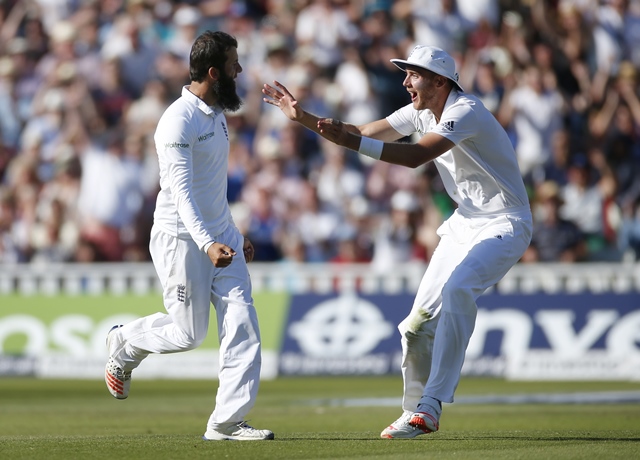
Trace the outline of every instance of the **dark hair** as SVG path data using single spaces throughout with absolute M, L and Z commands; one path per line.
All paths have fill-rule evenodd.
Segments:
M 209 68 L 213 67 L 223 72 L 227 58 L 227 52 L 232 48 L 237 48 L 238 44 L 236 39 L 227 33 L 219 31 L 206 31 L 199 36 L 195 41 L 191 49 L 190 56 L 190 80 L 196 82 L 201 82 L 205 79 Z

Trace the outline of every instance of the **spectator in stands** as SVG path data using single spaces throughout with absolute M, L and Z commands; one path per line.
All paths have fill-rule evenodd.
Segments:
M 115 59 L 101 61 L 98 74 L 93 81 L 93 87 L 90 92 L 93 99 L 95 101 L 96 109 L 104 121 L 107 128 L 112 128 L 118 126 L 121 122 L 124 114 L 133 100 L 130 94 L 125 87 L 120 76 L 120 67 L 119 62 Z
M 76 30 L 74 45 L 75 51 L 77 58 L 77 64 L 82 74 L 88 76 L 87 83 L 91 89 L 93 82 L 93 76 L 95 76 L 95 69 L 101 66 L 102 60 L 101 54 L 100 29 L 100 6 L 98 2 L 82 2 L 78 10 L 73 16 L 73 20 Z
M 540 184 L 536 190 L 536 200 L 533 204 L 533 210 L 535 221 L 532 241 L 523 258 L 523 262 L 562 262 L 569 263 L 582 261 L 586 260 L 586 246 L 580 229 L 572 222 L 561 218 L 559 210 L 563 203 L 560 194 L 560 187 L 554 181 L 547 181 Z
M 145 85 L 154 75 L 156 69 L 155 62 L 160 54 L 154 42 L 149 43 L 143 39 L 142 30 L 134 18 L 124 14 L 119 15 L 112 29 L 106 39 L 103 49 L 103 56 L 108 59 L 114 58 L 118 60 L 123 83 L 133 98 L 138 98 L 143 92 Z
M 534 183 L 537 185 L 547 181 L 550 181 L 562 186 L 566 185 L 567 181 L 568 168 L 572 151 L 571 146 L 570 132 L 566 129 L 562 129 L 553 134 L 551 141 L 551 157 L 544 165 L 540 175 L 534 175 Z
M 255 87 L 259 85 L 264 75 L 268 75 L 274 78 L 279 78 L 286 81 L 290 66 L 293 60 L 293 48 L 290 39 L 280 32 L 272 25 L 275 21 L 271 19 L 269 21 L 265 21 L 260 30 L 263 34 L 260 42 L 254 43 L 256 49 L 248 56 L 252 59 L 248 62 L 255 62 L 255 64 L 246 66 L 248 70 L 246 77 L 248 86 Z M 252 91 L 248 91 L 245 97 L 246 102 L 245 106 L 248 113 L 251 117 L 258 117 L 262 110 L 260 94 L 256 94 Z
M 120 134 L 114 134 L 105 145 L 94 143 L 87 145 L 81 153 L 82 173 L 78 202 L 78 206 L 82 237 L 86 240 L 94 243 L 99 251 L 102 259 L 110 261 L 120 261 L 125 257 L 127 244 L 132 239 L 126 236 L 132 234 L 138 212 L 143 208 L 143 191 L 141 187 L 142 166 L 139 158 L 131 155 L 127 150 L 123 139 Z
M 246 236 L 250 239 L 253 244 L 255 257 L 256 261 L 270 262 L 279 260 L 281 256 L 279 245 L 281 240 L 281 221 L 278 217 L 273 207 L 272 190 L 266 187 L 256 186 L 252 191 L 249 206 L 250 213 L 246 232 Z
M 607 0 L 600 3 L 595 12 L 594 17 L 594 25 L 593 32 L 594 42 L 595 64 L 598 69 L 612 76 L 618 73 L 620 63 L 622 60 L 624 48 L 624 16 L 628 0 Z
M 531 50 L 527 43 L 527 27 L 522 14 L 516 11 L 505 11 L 502 16 L 499 33 L 496 39 L 496 45 L 507 52 L 510 59 L 513 63 L 514 68 L 524 68 L 532 62 Z M 489 45 L 492 41 L 491 39 L 487 39 Z
M 346 10 L 347 3 L 333 0 L 311 0 L 308 5 L 301 9 L 296 20 L 295 36 L 298 47 L 307 48 L 314 63 L 322 69 L 326 75 L 333 76 L 338 65 L 342 60 L 341 48 L 347 44 L 355 43 L 359 35 L 359 30 L 351 21 Z
M 40 77 L 36 72 L 36 67 L 38 63 L 37 57 L 32 54 L 28 53 L 28 47 L 25 39 L 21 37 L 14 37 L 8 41 L 6 46 L 7 56 L 13 64 L 14 74 L 12 74 L 13 82 L 11 89 L 11 94 L 15 103 L 11 109 L 22 125 L 29 120 L 33 114 L 32 109 L 32 103 L 36 94 L 42 85 L 42 81 Z
M 323 208 L 340 216 L 346 215 L 346 209 L 350 201 L 364 193 L 365 179 L 364 174 L 352 164 L 350 164 L 343 148 L 321 138 L 320 143 L 323 156 L 323 160 L 318 170 L 313 172 L 318 199 Z
M 296 207 L 291 214 L 293 221 L 290 225 L 290 231 L 295 235 L 299 235 L 304 245 L 306 262 L 326 262 L 334 254 L 333 246 L 336 230 L 340 227 L 341 220 L 339 215 L 322 208 L 318 198 L 316 189 L 307 182 L 296 202 L 291 205 Z
M 157 123 L 161 115 L 168 106 L 168 91 L 164 81 L 157 79 L 152 79 L 146 83 L 141 97 L 132 101 L 124 107 L 123 120 L 127 130 L 134 130 L 141 134 L 152 134 L 153 128 Z
M 22 123 L 17 112 L 16 102 L 15 86 L 17 74 L 17 70 L 14 63 L 10 58 L 5 56 L 0 59 L 0 144 L 7 150 L 0 155 L 0 178 L 9 160 L 8 154 L 13 152 L 17 147 L 22 127 Z M 3 157 L 6 152 L 7 157 Z
M 71 146 L 66 146 L 64 152 L 60 152 L 55 164 L 55 172 L 52 179 L 44 183 L 39 192 L 38 203 L 36 210 L 36 220 L 33 230 L 32 243 L 34 251 L 31 261 L 48 262 L 68 262 L 73 260 L 79 240 L 78 198 L 79 194 L 81 173 L 80 162 Z
M 393 194 L 390 204 L 390 213 L 381 219 L 378 223 L 374 238 L 374 249 L 372 263 L 372 268 L 381 273 L 387 272 L 389 268 L 399 264 L 415 261 L 425 261 L 425 250 L 419 245 L 417 237 L 420 214 L 420 206 L 414 192 L 407 190 L 398 190 Z
M 375 105 L 374 97 L 367 72 L 363 62 L 356 48 L 354 47 L 349 47 L 344 50 L 345 60 L 338 65 L 332 90 L 335 94 L 335 103 L 337 103 L 339 111 L 344 114 L 345 119 L 351 120 L 355 123 L 364 123 L 372 119 L 370 107 Z
M 635 68 L 640 68 L 640 3 L 636 0 L 629 1 L 623 18 L 624 24 L 624 48 L 627 54 L 626 56 L 633 64 Z
M 602 79 L 599 73 L 593 74 L 591 63 L 594 59 L 593 53 L 592 12 L 586 7 L 583 11 L 580 6 L 594 4 L 590 2 L 577 2 L 567 1 L 558 3 L 556 8 L 552 9 L 548 2 L 534 2 L 531 10 L 533 22 L 535 26 L 534 32 L 539 36 L 539 43 L 551 49 L 551 58 L 559 89 L 566 98 L 572 109 L 569 113 L 572 132 L 572 135 L 584 141 L 582 131 L 587 129 L 582 126 L 584 119 L 594 99 L 600 91 L 598 87 Z M 578 147 L 580 149 L 586 148 L 586 144 Z
M 490 27 L 495 28 L 499 26 L 500 16 L 500 0 L 456 0 L 457 6 L 467 28 L 472 29 L 479 27 L 484 22 L 490 25 Z
M 605 244 L 603 218 L 603 212 L 604 194 L 592 177 L 593 169 L 586 155 L 577 153 L 572 159 L 568 169 L 568 183 L 561 188 L 560 195 L 564 203 L 560 208 L 560 215 L 563 219 L 573 222 L 580 230 L 586 239 L 588 256 L 590 257 L 604 248 Z
M 593 138 L 602 148 L 606 157 L 606 165 L 615 179 L 617 188 L 616 192 L 618 205 L 625 206 L 635 201 L 640 195 L 640 183 L 637 179 L 640 174 L 640 145 L 638 132 L 640 128 L 640 101 L 636 92 L 638 84 L 637 72 L 627 60 L 620 65 L 620 72 L 608 90 L 606 100 L 600 110 L 595 110 L 590 122 L 590 129 Z
M 489 49 L 484 51 L 473 56 L 475 60 L 475 69 L 469 69 L 470 63 L 467 63 L 467 68 L 468 74 L 474 79 L 467 79 L 467 82 L 463 82 L 466 87 L 470 87 L 472 91 L 494 115 L 497 115 L 500 106 L 504 95 L 504 87 L 501 80 L 498 76 L 496 59 Z
M 33 254 L 32 236 L 34 228 L 37 224 L 38 195 L 43 184 L 38 175 L 38 162 L 34 154 L 20 155 L 11 164 L 7 174 L 7 183 L 9 188 L 4 198 L 4 203 L 7 221 L 5 229 L 4 246 L 9 253 L 7 257 L 10 261 L 19 262 L 28 262 Z
M 337 244 L 335 254 L 330 260 L 330 262 L 343 264 L 356 263 L 365 263 L 371 260 L 366 247 L 361 246 L 358 237 L 358 233 L 356 228 L 352 226 L 342 224 L 336 238 Z
M 404 0 L 394 6 L 396 16 L 407 21 L 413 29 L 413 39 L 415 43 L 426 43 L 446 50 L 453 54 L 462 51 L 464 44 L 466 31 L 472 24 L 462 17 L 459 11 L 458 0 Z
M 543 75 L 538 67 L 530 65 L 522 72 L 522 84 L 506 95 L 498 115 L 502 125 L 512 127 L 516 138 L 516 151 L 521 173 L 530 184 L 532 175 L 539 173 L 551 156 L 551 147 L 550 142 L 554 135 L 562 126 L 562 115 L 565 109 L 565 102 L 552 81 L 553 77 L 549 74 Z
M 77 57 L 74 45 L 76 37 L 76 28 L 70 21 L 66 20 L 54 24 L 50 34 L 51 42 L 50 51 L 43 56 L 38 62 L 36 70 L 39 79 L 43 81 L 53 74 L 57 68 L 64 64 L 76 64 Z
M 425 168 L 418 168 L 414 170 L 397 165 L 390 164 L 382 162 L 375 162 L 371 163 L 368 158 L 364 158 L 360 161 L 368 165 L 368 171 L 366 187 L 366 194 L 375 212 L 388 209 L 390 205 L 390 201 L 393 195 L 397 190 L 404 189 L 412 190 L 418 187 L 421 175 L 425 174 Z
M 22 256 L 20 249 L 14 240 L 12 231 L 16 215 L 15 198 L 9 187 L 4 186 L 0 186 L 0 264 L 9 264 L 27 261 Z
M 371 119 L 376 119 L 386 113 L 390 113 L 403 106 L 407 101 L 406 95 L 397 91 L 397 87 L 399 78 L 390 60 L 399 53 L 398 46 L 408 46 L 408 38 L 398 33 L 395 24 L 388 7 L 385 7 L 385 1 L 370 4 L 361 23 L 362 32 L 359 44 L 359 52 L 364 65 L 367 71 L 370 82 L 371 90 L 374 96 L 374 102 L 369 110 Z
M 623 208 L 622 220 L 619 233 L 618 240 L 619 248 L 623 254 L 625 260 L 637 261 L 640 260 L 640 198 L 634 202 L 629 204 Z
M 366 248 L 361 245 L 359 240 L 357 228 L 343 223 L 339 228 L 335 244 L 335 253 L 328 261 L 334 264 L 360 264 L 367 263 L 371 260 Z M 332 281 L 335 290 L 360 290 L 362 286 L 363 277 L 359 276 L 353 278 L 344 276 L 339 269 L 335 272 Z
M 32 109 L 35 116 L 27 122 L 24 132 L 24 145 L 32 145 L 37 146 L 39 153 L 39 173 L 42 180 L 50 180 L 53 176 L 58 152 L 63 151 L 67 144 L 74 143 L 92 137 L 102 136 L 105 125 L 105 121 L 100 115 L 90 93 L 85 79 L 79 74 L 75 63 L 69 62 L 63 62 L 53 70 L 34 97 Z
M 78 234 L 77 229 L 73 222 L 65 218 L 65 213 L 66 209 L 61 201 L 57 200 L 53 200 L 50 205 L 45 219 L 35 225 L 32 233 L 31 242 L 34 252 L 31 258 L 31 263 L 59 263 L 71 261 L 78 243 Z
M 173 30 L 165 40 L 165 45 L 167 50 L 177 56 L 183 57 L 184 65 L 188 65 L 188 58 L 191 46 L 198 34 L 200 21 L 202 17 L 199 9 L 194 6 L 186 5 L 179 5 L 173 14 Z

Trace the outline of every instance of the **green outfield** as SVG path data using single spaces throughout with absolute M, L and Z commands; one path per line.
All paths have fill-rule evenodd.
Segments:
M 458 392 L 461 399 L 468 401 L 446 406 L 439 432 L 411 440 L 379 440 L 379 431 L 399 415 L 399 408 L 384 405 L 400 395 L 400 377 L 284 378 L 263 382 L 257 405 L 250 415 L 250 424 L 274 430 L 276 441 L 258 442 L 205 442 L 200 438 L 213 403 L 216 381 L 134 381 L 129 399 L 118 402 L 109 396 L 101 381 L 44 380 L 0 378 L 0 459 L 209 459 L 213 458 L 246 459 L 411 459 L 415 458 L 462 459 L 530 459 L 637 458 L 640 447 L 640 404 L 636 402 L 587 404 L 512 404 L 472 402 L 475 396 L 571 395 L 579 393 L 587 399 L 609 392 L 638 392 L 640 385 L 626 382 L 509 382 L 485 379 L 463 379 Z

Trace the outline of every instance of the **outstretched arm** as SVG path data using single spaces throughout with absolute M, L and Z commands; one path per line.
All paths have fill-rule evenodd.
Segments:
M 284 85 L 274 80 L 274 86 L 265 83 L 261 92 L 267 97 L 263 97 L 263 101 L 279 108 L 290 120 L 298 122 L 307 128 L 319 134 L 320 134 L 317 124 L 319 118 L 305 111 L 300 107 L 299 103 Z
M 309 113 L 304 110 L 296 99 L 289 91 L 286 87 L 279 82 L 274 81 L 274 86 L 265 83 L 262 92 L 266 97 L 262 98 L 264 102 L 277 107 L 291 120 L 299 123 L 318 134 L 323 136 L 318 124 L 322 118 Z M 402 137 L 398 132 L 393 129 L 385 119 L 381 119 L 373 122 L 358 126 L 346 123 L 341 123 L 343 128 L 352 133 L 386 141 L 393 141 Z
M 351 125 L 334 119 L 320 118 L 305 111 L 300 107 L 298 102 L 285 86 L 278 82 L 274 82 L 275 86 L 265 84 L 262 91 L 265 96 L 264 101 L 281 109 L 288 118 L 299 123 L 332 142 L 363 154 L 386 162 L 415 168 L 432 160 L 449 150 L 454 146 L 453 142 L 437 134 L 427 133 L 415 144 L 393 142 L 403 137 L 389 123 L 385 118 L 360 126 Z
M 331 119 L 319 119 L 318 125 L 321 135 L 332 142 L 376 159 L 389 163 L 415 168 L 431 161 L 452 148 L 455 144 L 441 135 L 433 133 L 428 133 L 423 136 L 415 143 L 384 142 L 377 140 L 348 131 L 341 122 Z

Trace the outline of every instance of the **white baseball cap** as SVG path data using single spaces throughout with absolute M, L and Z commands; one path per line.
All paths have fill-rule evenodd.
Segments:
M 440 48 L 431 46 L 417 45 L 413 49 L 406 60 L 396 59 L 389 60 L 400 69 L 406 71 L 407 65 L 409 65 L 425 69 L 447 78 L 453 81 L 460 91 L 465 91 L 458 82 L 459 75 L 456 71 L 455 61 L 450 55 Z

